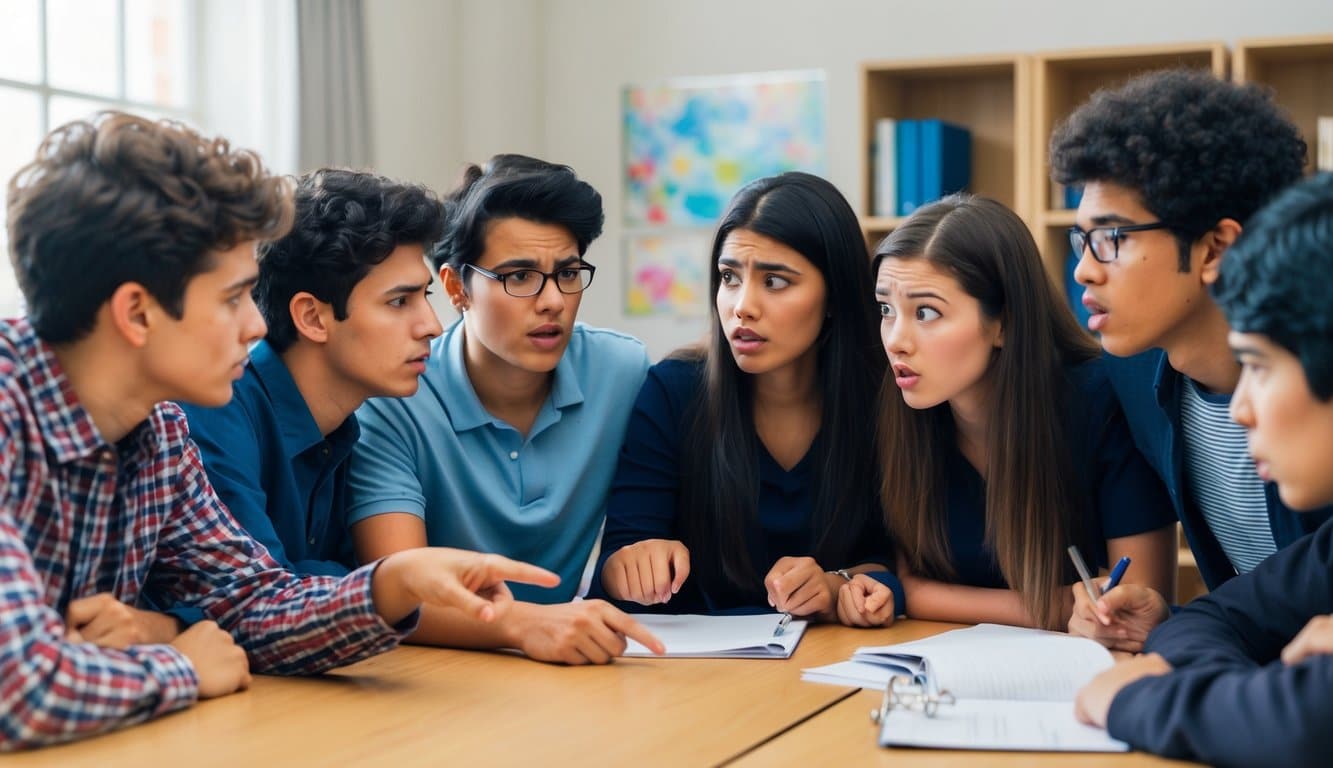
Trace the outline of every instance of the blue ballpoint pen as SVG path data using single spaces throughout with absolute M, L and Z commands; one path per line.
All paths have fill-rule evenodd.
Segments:
M 1119 584 L 1131 561 L 1130 556 L 1122 556 L 1112 569 L 1110 573 L 1109 578 L 1102 592 L 1108 592 Z

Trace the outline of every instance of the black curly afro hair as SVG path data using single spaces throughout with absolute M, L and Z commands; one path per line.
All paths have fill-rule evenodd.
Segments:
M 1333 309 L 1324 278 L 1333 272 L 1333 174 L 1322 174 L 1286 190 L 1253 217 L 1240 239 L 1228 251 L 1212 293 L 1232 328 L 1243 333 L 1263 334 L 1299 358 L 1312 393 L 1324 403 L 1333 398 Z
M 1226 217 L 1243 224 L 1263 205 L 1302 176 L 1307 147 L 1297 128 L 1272 99 L 1271 90 L 1251 84 L 1239 85 L 1223 81 L 1202 70 L 1174 69 L 1141 74 L 1118 88 L 1099 90 L 1054 130 L 1050 143 L 1051 178 L 1065 185 L 1107 181 L 1138 192 L 1145 207 L 1168 224 L 1181 246 L 1180 271 L 1189 271 L 1188 246 Z

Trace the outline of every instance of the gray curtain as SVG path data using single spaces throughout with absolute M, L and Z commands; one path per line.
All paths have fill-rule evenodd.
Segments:
M 302 172 L 324 166 L 366 167 L 370 161 L 369 114 L 362 0 L 296 0 L 298 39 L 298 90 L 300 95 L 298 152 Z

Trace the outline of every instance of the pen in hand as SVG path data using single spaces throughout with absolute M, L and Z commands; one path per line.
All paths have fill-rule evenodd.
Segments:
M 777 637 L 782 636 L 792 619 L 792 615 L 787 612 L 783 612 L 773 633 L 773 637 Z
M 1103 594 L 1112 590 L 1119 584 L 1131 561 L 1130 556 L 1122 556 L 1112 569 L 1108 579 L 1103 590 Z
M 1101 596 L 1101 592 L 1094 583 L 1086 565 L 1076 545 L 1070 545 L 1067 550 L 1072 562 L 1082 581 L 1091 602 L 1095 604 Z

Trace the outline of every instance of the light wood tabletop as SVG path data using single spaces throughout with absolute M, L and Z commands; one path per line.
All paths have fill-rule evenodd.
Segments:
M 193 766 L 269 764 L 330 765 L 714 765 L 738 755 L 854 693 L 855 689 L 801 682 L 800 669 L 845 660 L 860 645 L 907 641 L 949 629 L 954 625 L 907 622 L 885 630 L 858 630 L 833 626 L 810 627 L 791 660 L 621 659 L 608 666 L 571 668 L 540 663 L 511 655 L 406 646 L 315 679 L 257 676 L 249 691 L 201 703 L 184 712 L 78 743 L 3 757 L 5 768 L 34 765 L 84 766 L 120 764 L 141 766 L 185 762 Z
M 959 626 L 904 620 L 885 630 L 859 630 L 834 626 L 811 626 L 790 660 L 708 659 L 620 659 L 608 666 L 575 668 L 538 663 L 515 655 L 406 646 L 317 678 L 256 677 L 249 691 L 201 703 L 183 712 L 77 743 L 0 757 L 4 768 L 174 765 L 243 767 L 256 764 L 325 765 L 445 765 L 706 766 L 916 764 L 1127 766 L 1166 763 L 1141 755 L 1091 755 L 880 750 L 867 712 L 879 702 L 879 693 L 800 681 L 801 669 L 846 660 L 857 647 L 909 641 Z

